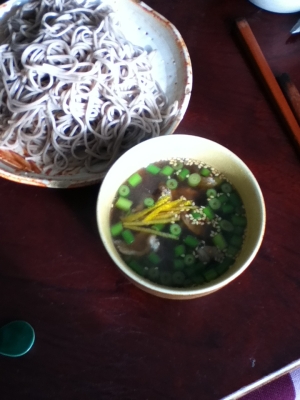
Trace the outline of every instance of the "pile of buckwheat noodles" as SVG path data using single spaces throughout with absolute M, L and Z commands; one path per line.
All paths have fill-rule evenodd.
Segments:
M 8 20 L 4 37 L 0 46 L 0 148 L 11 150 L 34 162 L 45 173 L 53 175 L 77 172 L 82 169 L 104 175 L 111 164 L 124 151 L 143 140 L 157 136 L 162 133 L 177 113 L 177 102 L 169 106 L 166 97 L 152 75 L 150 57 L 144 49 L 129 42 L 122 33 L 111 8 L 105 3 L 96 5 L 88 1 L 64 0 L 32 0 L 18 8 L 16 13 Z

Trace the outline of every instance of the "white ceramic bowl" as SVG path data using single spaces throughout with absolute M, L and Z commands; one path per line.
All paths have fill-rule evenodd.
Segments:
M 169 21 L 142 2 L 135 0 L 105 0 L 112 5 L 121 23 L 122 29 L 126 37 L 134 43 L 148 49 L 156 50 L 157 53 L 153 61 L 153 75 L 159 83 L 166 94 L 170 102 L 178 101 L 179 114 L 164 134 L 172 134 L 185 114 L 190 98 L 192 86 L 192 68 L 188 50 L 179 32 Z M 47 187 L 68 188 L 92 184 L 101 181 L 99 174 L 83 172 L 61 176 L 50 177 L 46 175 L 36 173 L 31 169 L 31 165 L 20 156 L 6 152 L 0 151 L 0 176 L 21 183 Z M 14 7 L 27 1 L 10 0 L 0 6 L 0 20 L 4 21 L 8 14 L 13 12 Z
M 103 243 L 115 264 L 132 282 L 142 289 L 155 295 L 162 297 L 174 299 L 189 299 L 206 295 L 223 287 L 239 276 L 249 265 L 254 258 L 261 244 L 264 233 L 266 221 L 264 200 L 259 186 L 252 173 L 242 160 L 226 148 L 210 140 L 194 136 L 175 134 L 151 139 L 134 147 L 119 158 L 109 171 L 101 185 L 97 203 L 97 220 L 99 232 Z M 140 276 L 127 266 L 118 253 L 114 245 L 110 232 L 110 218 L 111 206 L 118 188 L 130 176 L 141 168 L 155 162 L 174 157 L 180 157 L 203 161 L 223 173 L 232 183 L 240 194 L 244 204 L 248 223 L 246 237 L 241 251 L 235 262 L 225 274 L 214 280 L 198 287 L 182 289 L 171 288 L 156 284 Z
M 257 6 L 268 11 L 279 13 L 291 13 L 295 12 L 300 11 L 300 4 L 299 0 L 250 0 L 250 3 L 251 2 Z

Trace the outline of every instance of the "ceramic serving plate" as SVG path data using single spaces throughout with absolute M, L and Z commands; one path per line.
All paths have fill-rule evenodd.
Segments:
M 179 104 L 179 111 L 178 115 L 165 134 L 172 134 L 185 114 L 190 99 L 192 84 L 192 71 L 190 57 L 186 46 L 179 32 L 169 21 L 142 2 L 135 0 L 112 0 L 107 3 L 110 3 L 116 12 L 124 33 L 129 40 L 147 50 L 157 50 L 153 62 L 153 75 L 160 84 L 171 103 L 177 100 Z M 11 152 L 0 150 L 0 176 L 10 180 L 25 184 L 56 188 L 68 188 L 88 185 L 100 182 L 101 178 L 98 174 L 82 171 L 78 173 L 51 177 L 40 173 L 33 164 L 29 163 L 21 156 Z M 25 2 L 12 0 L 0 5 L 0 19 L 3 24 L 7 17 L 12 13 L 16 7 Z

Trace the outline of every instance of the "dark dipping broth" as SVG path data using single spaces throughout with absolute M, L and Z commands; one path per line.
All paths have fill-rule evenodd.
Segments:
M 115 246 L 125 263 L 134 271 L 150 281 L 169 287 L 194 287 L 213 280 L 225 273 L 234 262 L 242 247 L 247 223 L 244 207 L 240 195 L 224 175 L 202 162 L 183 159 L 172 159 L 168 161 L 160 161 L 138 171 L 120 186 L 112 205 L 111 218 L 111 233 Z

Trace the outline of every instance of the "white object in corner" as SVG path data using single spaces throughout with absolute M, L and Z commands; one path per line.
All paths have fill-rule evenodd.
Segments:
M 250 2 L 263 9 L 274 12 L 281 13 L 290 13 L 300 11 L 300 0 L 250 0 Z

